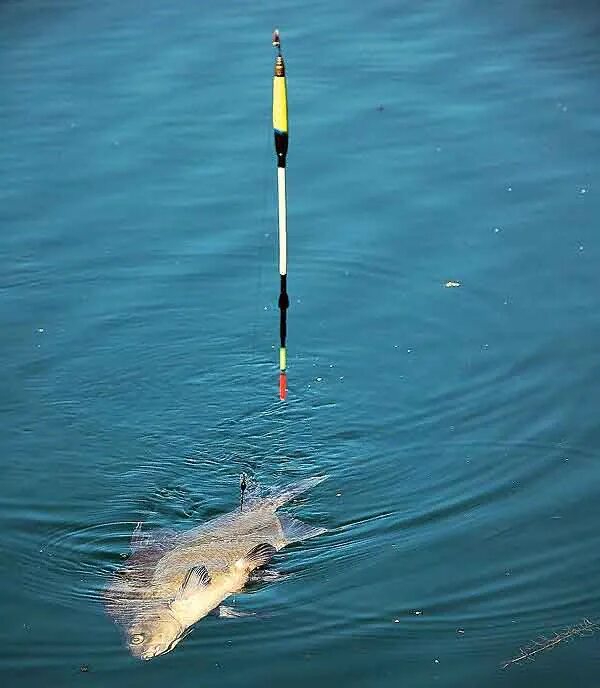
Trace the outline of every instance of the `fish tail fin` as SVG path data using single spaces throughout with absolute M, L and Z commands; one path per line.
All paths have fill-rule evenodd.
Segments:
M 277 515 L 281 525 L 283 534 L 287 544 L 306 540 L 317 536 L 327 532 L 327 528 L 313 526 L 291 516 L 287 514 L 282 513 Z
M 281 490 L 270 495 L 275 510 L 276 509 L 292 500 L 299 495 L 305 492 L 324 481 L 329 477 L 326 475 L 324 476 L 316 476 L 302 480 L 296 483 L 289 485 Z

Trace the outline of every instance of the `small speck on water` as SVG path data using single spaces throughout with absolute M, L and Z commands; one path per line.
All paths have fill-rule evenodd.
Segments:
M 496 232 L 496 234 L 501 232 L 501 228 L 499 227 L 494 227 L 493 230 L 495 234 Z
M 85 664 L 84 664 L 80 666 L 80 671 L 81 673 L 85 673 L 89 672 L 89 666 Z
M 512 190 L 512 186 L 508 186 L 507 189 L 508 192 L 511 192 Z
M 579 194 L 581 194 L 582 195 L 587 193 L 588 189 L 587 187 L 581 187 L 579 190 Z
M 44 331 L 44 328 L 37 328 L 37 332 L 40 333 L 44 333 L 45 329 Z
M 412 351 L 412 349 L 408 348 L 407 351 L 407 353 L 411 353 Z
M 418 610 L 414 611 L 414 614 L 418 616 L 421 615 L 422 615 L 423 612 L 421 610 Z
M 394 618 L 394 623 L 398 624 L 399 622 L 400 624 L 400 621 L 397 617 L 395 620 Z
M 316 380 L 316 382 L 322 382 L 323 378 L 321 377 L 317 377 Z
M 337 492 L 339 493 L 336 493 L 336 497 L 341 497 L 342 493 L 341 492 Z
M 434 663 L 439 664 L 439 660 L 437 657 L 435 660 L 434 658 Z
M 457 629 L 457 634 L 460 635 L 464 635 L 465 632 L 464 629 L 460 628 Z
M 583 245 L 579 245 L 578 249 L 580 252 L 584 250 L 584 246 Z
M 447 288 L 456 288 L 461 286 L 461 283 L 457 281 L 453 280 L 449 280 L 451 281 L 447 281 L 444 286 Z

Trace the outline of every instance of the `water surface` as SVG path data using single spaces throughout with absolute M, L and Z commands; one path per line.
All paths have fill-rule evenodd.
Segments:
M 12 686 L 126 686 L 203 685 L 370 686 L 593 685 L 600 669 L 595 639 L 580 639 L 506 672 L 499 667 L 528 640 L 586 618 L 599 620 L 597 524 L 600 433 L 595 412 L 600 403 L 599 312 L 600 124 L 598 15 L 592 3 L 507 2 L 493 8 L 471 1 L 341 3 L 178 4 L 30 0 L 0 6 L 0 168 L 0 318 L 2 455 L 0 676 Z M 135 521 L 185 528 L 234 506 L 241 470 L 267 485 L 325 472 L 331 479 L 297 504 L 303 518 L 330 528 L 329 534 L 279 555 L 274 565 L 294 575 L 235 600 L 240 608 L 266 612 L 265 619 L 205 620 L 172 654 L 145 664 L 130 658 L 97 599 L 109 572 L 123 560 Z M 273 26 L 279 24 L 288 67 L 291 128 L 289 163 L 289 401 L 277 401 L 277 298 L 275 176 L 270 112 Z

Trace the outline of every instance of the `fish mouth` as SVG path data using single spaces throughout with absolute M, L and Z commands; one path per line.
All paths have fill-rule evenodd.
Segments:
M 172 618 L 178 627 L 178 632 L 171 642 L 163 643 L 135 644 L 128 642 L 128 647 L 131 654 L 136 658 L 146 661 L 167 653 L 173 649 L 183 638 L 191 632 L 192 628 L 190 627 L 186 629 L 175 617 Z
M 144 652 L 137 656 L 144 661 L 149 661 L 149 660 L 166 653 L 172 648 L 170 646 L 165 648 L 158 648 Z
M 146 661 L 165 654 L 171 651 L 188 633 L 184 633 L 171 642 L 168 646 L 161 646 L 151 649 L 139 654 L 138 657 L 143 660 Z

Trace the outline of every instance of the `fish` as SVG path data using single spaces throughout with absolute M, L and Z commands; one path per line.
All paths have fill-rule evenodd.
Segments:
M 325 533 L 327 528 L 309 525 L 277 509 L 325 480 L 328 476 L 315 476 L 273 491 L 260 497 L 256 488 L 250 493 L 241 507 L 181 533 L 167 529 L 152 533 L 143 532 L 142 524 L 138 524 L 132 534 L 130 555 L 124 564 L 113 573 L 103 596 L 106 611 L 121 628 L 129 651 L 136 659 L 149 660 L 172 651 L 200 620 L 212 613 L 225 618 L 244 615 L 222 604 L 227 598 L 244 590 L 248 583 L 269 576 L 264 568 L 276 553 L 292 543 L 306 540 Z

